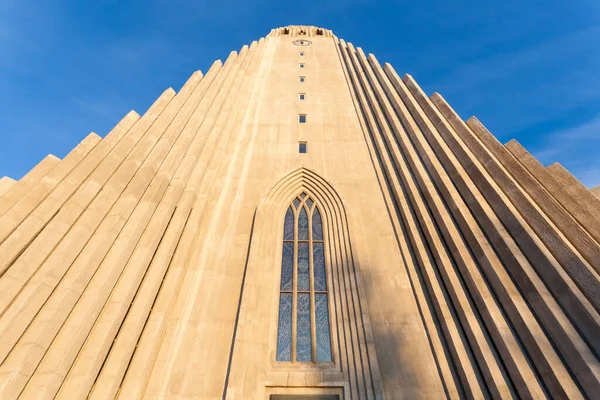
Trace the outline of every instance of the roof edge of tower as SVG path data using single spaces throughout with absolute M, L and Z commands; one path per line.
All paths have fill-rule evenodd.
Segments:
M 308 37 L 323 36 L 328 37 L 332 37 L 333 35 L 332 31 L 324 28 L 314 26 L 302 25 L 290 25 L 286 26 L 272 29 L 270 33 L 266 37 L 284 36 L 283 35 L 289 36 Z

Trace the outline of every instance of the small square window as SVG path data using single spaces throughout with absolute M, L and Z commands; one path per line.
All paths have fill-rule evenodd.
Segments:
M 299 142 L 299 153 L 307 153 L 307 142 Z
M 302 123 L 300 124 L 306 123 L 306 115 L 302 114 L 300 114 L 298 119 L 299 123 Z
M 299 100 L 305 100 L 306 96 L 306 94 L 304 93 L 299 93 Z
M 299 79 L 300 82 L 303 83 L 305 82 L 306 78 L 304 76 L 300 76 Z
M 305 64 L 304 63 L 300 63 L 299 66 L 301 68 L 305 68 Z
M 306 54 L 304 52 L 300 52 L 299 55 L 299 56 L 303 56 Z

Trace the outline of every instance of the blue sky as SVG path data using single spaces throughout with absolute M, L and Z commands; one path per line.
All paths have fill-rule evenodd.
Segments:
M 194 70 L 206 71 L 215 59 L 225 59 L 230 51 L 267 34 L 271 28 L 293 24 L 317 25 L 333 30 L 336 35 L 376 55 L 380 62 L 390 62 L 400 74 L 411 73 L 427 93 L 440 92 L 464 119 L 476 115 L 503 143 L 514 137 L 545 164 L 560 162 L 589 187 L 600 184 L 600 0 L 565 0 L 443 1 L 439 0 L 383 1 L 232 1 L 149 0 L 143 1 L 62 1 L 0 0 L 0 175 L 18 179 L 50 152 L 61 158 L 92 130 L 103 137 L 131 108 L 142 113 L 164 89 L 171 86 L 177 90 Z

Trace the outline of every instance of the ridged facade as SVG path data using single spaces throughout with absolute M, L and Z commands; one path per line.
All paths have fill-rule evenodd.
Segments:
M 205 75 L 196 71 L 178 93 L 168 88 L 142 116 L 131 110 L 103 139 L 92 132 L 61 161 L 50 154 L 20 180 L 0 179 L 0 398 L 111 398 L 265 399 L 278 394 L 331 394 L 346 399 L 545 399 L 594 399 L 600 395 L 600 188 L 588 190 L 558 163 L 545 167 L 514 140 L 502 146 L 475 116 L 464 122 L 437 92 L 428 98 L 409 74 L 401 78 L 393 68 L 323 29 L 308 25 L 273 29 L 267 37 L 231 53 L 224 64 L 217 60 Z M 333 363 L 324 364 L 275 361 L 284 214 L 292 199 L 306 192 L 323 213 Z M 307 142 L 308 153 L 298 153 L 298 142 Z

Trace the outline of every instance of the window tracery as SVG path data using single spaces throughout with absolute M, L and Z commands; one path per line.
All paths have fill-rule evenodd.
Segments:
M 308 362 L 323 363 L 332 362 L 331 335 L 329 317 L 328 289 L 325 265 L 325 247 L 321 214 L 316 204 L 304 191 L 293 200 L 284 217 L 284 224 L 277 340 L 276 360 L 284 362 Z

